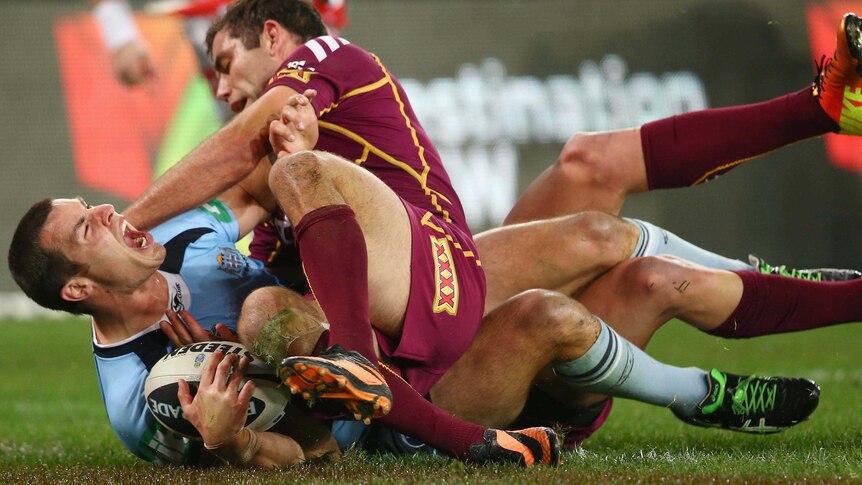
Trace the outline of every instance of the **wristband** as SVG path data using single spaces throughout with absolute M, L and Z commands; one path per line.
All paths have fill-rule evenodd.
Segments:
M 257 433 L 249 428 L 243 428 L 248 431 L 249 435 L 249 440 L 246 446 L 238 456 L 238 462 L 241 464 L 248 464 L 257 453 L 259 451 L 260 445 L 258 444 L 258 440 Z
M 93 10 L 93 14 L 100 27 L 103 39 L 109 51 L 114 52 L 123 46 L 133 41 L 139 40 L 140 36 L 130 7 L 128 3 L 122 0 L 103 0 L 97 4 Z
M 258 442 L 257 433 L 249 428 L 243 427 L 240 431 L 240 433 L 245 432 L 248 434 L 248 440 L 244 448 L 237 455 L 236 462 L 240 464 L 245 464 L 249 463 L 259 450 L 260 446 Z M 215 444 L 210 444 L 204 443 L 204 446 L 207 450 L 215 452 L 220 449 L 222 449 L 229 439 Z

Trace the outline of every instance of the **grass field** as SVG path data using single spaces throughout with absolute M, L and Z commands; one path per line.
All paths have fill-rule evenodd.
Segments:
M 761 437 L 687 427 L 664 409 L 618 401 L 608 422 L 579 453 L 566 453 L 561 468 L 526 470 L 507 466 L 482 468 L 433 457 L 391 459 L 355 454 L 335 464 L 303 466 L 275 472 L 244 470 L 195 470 L 176 468 L 155 468 L 139 462 L 126 452 L 109 427 L 98 391 L 90 348 L 90 330 L 87 321 L 1 322 L 0 328 L 12 343 L 0 355 L 0 483 L 311 483 L 328 482 L 351 483 L 564 483 L 628 482 L 651 483 L 726 483 L 823 482 L 862 483 L 862 435 L 860 428 L 862 373 L 859 368 L 861 337 L 858 324 L 800 334 L 733 342 L 707 337 L 676 323 L 663 330 L 651 346 L 652 354 L 677 365 L 717 366 L 730 371 L 809 376 L 823 387 L 821 404 L 810 421 L 780 435 Z

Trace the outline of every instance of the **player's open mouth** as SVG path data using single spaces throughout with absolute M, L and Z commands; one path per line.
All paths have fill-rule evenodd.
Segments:
M 145 249 L 151 246 L 153 242 L 152 236 L 146 232 L 136 230 L 123 219 L 122 226 L 123 239 L 126 245 L 134 249 L 140 250 Z
M 247 103 L 247 99 L 241 99 L 239 100 L 234 102 L 230 104 L 230 106 L 231 110 L 235 113 L 239 113 L 245 108 Z

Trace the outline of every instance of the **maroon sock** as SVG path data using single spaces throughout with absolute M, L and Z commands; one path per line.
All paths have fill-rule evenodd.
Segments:
M 471 444 L 483 442 L 483 434 L 486 428 L 480 425 L 460 419 L 448 413 L 425 399 L 397 374 L 388 367 L 377 363 L 392 392 L 393 405 L 389 413 L 377 421 L 398 431 L 420 440 L 433 447 L 462 459 L 468 458 Z
M 748 271 L 737 271 L 743 282 L 743 294 L 737 307 L 726 321 L 709 333 L 728 338 L 744 338 L 812 329 L 842 323 L 862 321 L 862 305 L 858 304 L 862 296 L 862 279 L 842 282 L 816 282 Z
M 306 214 L 295 227 L 296 242 L 299 248 L 305 272 L 313 293 L 330 324 L 329 344 L 339 344 L 348 349 L 358 351 L 371 361 L 376 360 L 373 342 L 374 336 L 369 316 L 367 258 L 367 251 L 362 231 L 351 208 L 346 205 L 331 205 L 316 209 Z
M 750 159 L 789 144 L 836 130 L 838 126 L 822 109 L 809 87 L 769 101 L 754 104 L 698 111 L 674 116 L 646 124 L 641 127 L 641 139 L 649 188 L 655 189 L 691 186 L 711 179 Z

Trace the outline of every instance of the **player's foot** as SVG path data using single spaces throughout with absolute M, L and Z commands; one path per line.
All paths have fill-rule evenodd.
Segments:
M 499 462 L 500 463 L 516 463 L 525 467 L 531 467 L 535 465 L 544 465 L 557 466 L 560 462 L 559 442 L 556 433 L 548 427 L 535 427 L 513 431 L 487 429 L 484 433 L 484 442 L 471 445 L 470 450 L 470 461 L 480 464 Z
M 759 273 L 778 275 L 794 278 L 816 281 L 844 281 L 853 280 L 862 277 L 862 272 L 850 269 L 825 268 L 803 269 L 790 268 L 784 265 L 774 266 L 768 263 L 761 258 L 755 255 L 749 255 L 749 262 Z
M 837 46 L 833 56 L 819 66 L 812 90 L 813 94 L 818 98 L 822 108 L 839 126 L 839 133 L 858 135 L 862 134 L 862 20 L 853 13 L 847 13 L 843 18 L 837 31 Z
M 698 406 L 695 417 L 676 416 L 687 423 L 703 427 L 715 427 L 748 433 L 761 434 L 777 433 L 806 420 L 818 405 L 820 389 L 816 383 L 807 379 L 799 378 L 740 376 L 712 369 L 708 376 L 709 392 L 706 398 Z
M 318 356 L 300 356 L 288 357 L 281 362 L 280 378 L 293 394 L 300 394 L 311 404 L 318 400 L 340 403 L 358 420 L 368 423 L 387 414 L 392 407 L 392 396 L 391 391 L 377 368 L 367 359 L 358 352 L 346 350 L 339 345 L 335 345 L 325 350 Z

